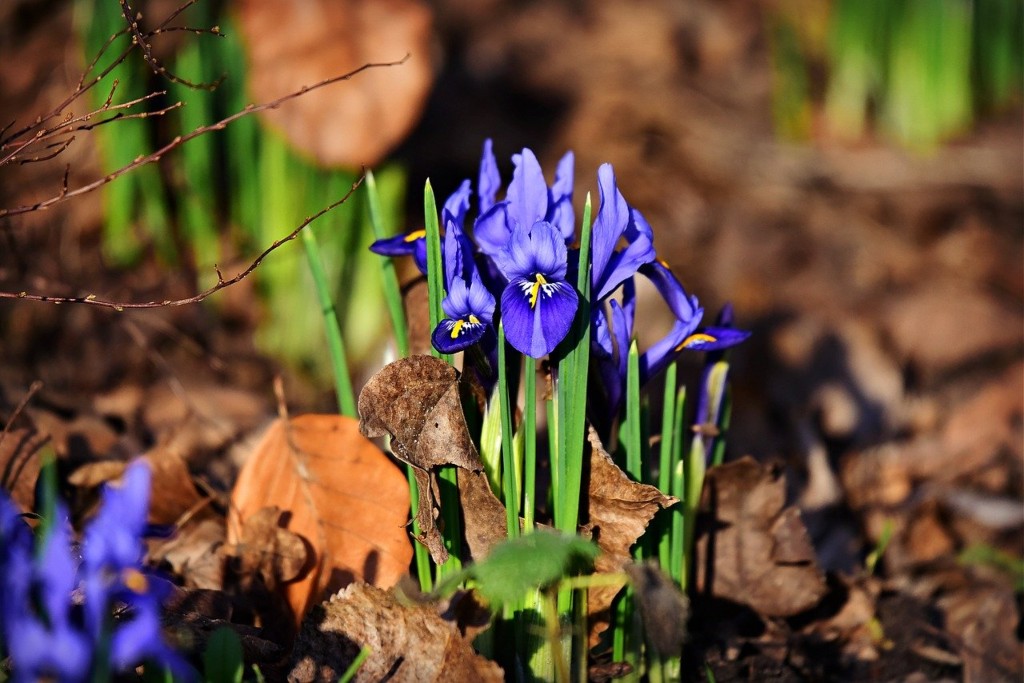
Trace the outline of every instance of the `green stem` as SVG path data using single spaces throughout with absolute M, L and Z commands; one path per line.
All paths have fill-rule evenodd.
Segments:
M 515 538 L 519 536 L 519 490 L 515 475 L 515 456 L 513 442 L 512 414 L 515 403 L 514 398 L 509 395 L 508 373 L 506 356 L 507 352 L 503 323 L 499 322 L 498 329 L 498 380 L 501 399 L 502 455 L 503 496 L 506 509 L 507 533 L 508 538 Z
M 526 362 L 524 387 L 525 393 L 524 420 L 525 455 L 524 476 L 525 480 L 523 505 L 524 529 L 528 532 L 532 530 L 534 526 L 536 509 L 536 460 L 537 456 L 536 427 L 536 369 L 534 360 L 530 357 Z
M 676 407 L 675 403 L 677 383 L 677 363 L 673 362 L 666 371 L 663 398 L 663 405 L 660 448 L 659 453 L 658 488 L 664 493 L 670 492 L 672 480 L 673 458 L 674 422 Z M 667 571 L 671 563 L 671 531 L 669 522 L 669 528 L 662 527 L 659 531 L 658 552 L 660 566 Z M 668 515 L 663 514 L 662 519 L 669 520 L 675 515 L 675 511 L 669 511 Z
M 441 251 L 441 242 L 439 221 L 435 197 L 429 179 L 424 186 L 424 221 L 426 237 L 427 257 L 427 272 L 430 330 L 434 330 L 443 318 L 442 302 L 445 296 L 443 276 L 444 272 Z M 448 354 L 442 354 L 431 346 L 431 354 L 452 364 L 452 356 Z
M 408 331 L 398 277 L 393 258 L 381 258 L 381 267 L 382 283 L 399 357 L 404 358 L 410 354 Z M 368 209 L 372 231 L 376 240 L 383 239 L 390 236 L 383 224 L 383 215 L 379 193 L 373 171 L 366 171 L 365 178 L 368 200 Z
M 340 325 L 330 292 L 330 285 L 320 257 L 319 247 L 312 229 L 305 229 L 301 235 L 311 273 L 314 281 L 320 307 L 324 320 L 325 328 L 334 375 L 336 396 L 341 414 L 351 417 L 358 417 L 355 395 L 347 365 L 345 347 Z

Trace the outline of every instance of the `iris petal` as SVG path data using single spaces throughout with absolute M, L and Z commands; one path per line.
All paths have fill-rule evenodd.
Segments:
M 447 224 L 449 220 L 453 222 L 461 229 L 464 224 L 464 218 L 470 207 L 471 185 L 470 181 L 466 178 L 462 183 L 458 189 L 448 197 L 443 207 L 441 216 L 442 224 Z
M 507 244 L 511 230 L 509 226 L 508 211 L 509 201 L 502 201 L 494 204 L 486 210 L 482 212 L 475 222 L 473 228 L 473 234 L 480 250 L 485 254 L 493 257 L 499 253 Z
M 485 213 L 494 205 L 497 192 L 501 184 L 501 179 L 493 149 L 493 141 L 488 138 L 484 143 L 479 172 L 478 181 L 479 210 L 481 214 Z
M 741 343 L 751 335 L 750 331 L 724 327 L 708 327 L 699 329 L 696 333 L 692 334 L 680 344 L 684 349 L 702 351 L 714 351 L 726 349 Z
M 431 340 L 435 348 L 442 353 L 450 354 L 462 351 L 480 341 L 488 331 L 489 325 L 479 322 L 473 323 L 471 319 L 459 319 L 455 320 L 447 318 L 441 321 L 432 333 Z
M 502 317 L 507 339 L 512 346 L 521 352 L 534 358 L 539 358 L 550 353 L 566 336 L 572 324 L 578 304 L 577 292 L 567 282 L 555 281 L 542 284 L 532 307 L 530 294 L 537 280 L 518 278 L 511 281 L 502 294 L 501 303 Z
M 509 213 L 510 225 L 513 229 L 516 225 L 529 227 L 547 216 L 549 196 L 549 191 L 538 160 L 531 150 L 525 147 L 520 154 L 512 156 L 515 167 L 512 180 L 506 192 L 506 198 L 509 203 Z
M 696 296 L 689 295 L 675 276 L 663 263 L 655 261 L 642 266 L 639 271 L 648 278 L 657 289 L 678 320 L 688 323 L 692 321 L 692 328 L 695 329 L 703 315 L 703 310 L 700 306 Z
M 613 292 L 617 286 L 635 274 L 640 266 L 655 259 L 650 226 L 639 212 L 629 207 L 618 188 L 612 167 L 606 163 L 599 168 L 599 188 L 601 196 L 601 203 L 592 233 L 592 284 L 596 300 L 600 301 Z M 618 245 L 624 237 L 627 245 L 619 250 Z
M 572 201 L 572 196 L 574 177 L 574 156 L 572 151 L 568 151 L 559 162 L 555 175 L 555 181 L 551 188 L 551 204 L 548 211 L 548 219 L 559 229 L 564 241 L 571 242 L 574 236 L 575 228 L 575 216 Z

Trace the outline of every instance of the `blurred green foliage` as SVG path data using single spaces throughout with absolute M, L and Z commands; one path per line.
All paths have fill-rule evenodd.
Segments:
M 280 135 L 262 125 L 255 117 L 243 117 L 225 128 L 194 138 L 160 161 L 117 178 L 104 188 L 103 254 L 111 264 L 125 269 L 152 255 L 168 267 L 192 273 L 199 288 L 215 284 L 217 264 L 230 276 L 231 263 L 249 262 L 254 255 L 292 231 L 309 216 L 344 195 L 358 176 L 354 171 L 321 168 L 293 151 Z M 245 50 L 228 16 L 218 14 L 216 3 L 200 2 L 190 7 L 174 24 L 198 27 L 220 26 L 224 36 L 179 32 L 155 38 L 156 47 L 177 46 L 165 64 L 171 72 L 193 83 L 220 83 L 213 91 L 188 87 L 155 76 L 137 51 L 117 67 L 93 95 L 92 106 L 102 107 L 116 78 L 113 104 L 130 101 L 164 89 L 167 94 L 139 105 L 151 111 L 179 101 L 185 105 L 161 117 L 119 121 L 96 130 L 104 173 L 110 173 L 180 135 L 233 114 L 248 106 Z M 366 248 L 373 239 L 363 192 L 358 192 L 346 203 L 312 223 L 343 326 L 350 362 L 357 363 L 377 349 L 388 328 L 379 281 L 379 264 Z M 281 247 L 253 273 L 263 306 L 256 337 L 258 345 L 327 387 L 331 376 L 321 313 L 306 259 L 298 242 Z M 119 3 L 108 0 L 77 0 L 76 21 L 87 64 L 124 25 Z M 405 174 L 398 166 L 388 166 L 376 172 L 384 222 L 392 230 L 401 225 L 400 203 L 405 191 Z M 129 45 L 130 37 L 121 35 L 99 60 L 97 71 L 110 64 Z M 146 15 L 144 25 L 153 25 L 163 17 Z
M 829 3 L 812 0 L 782 0 L 770 16 L 774 82 L 774 115 L 778 134 L 794 140 L 811 136 L 814 109 L 820 105 L 823 123 L 831 134 L 844 139 L 858 139 L 873 131 L 911 149 L 927 150 L 969 129 L 979 116 L 1019 103 L 1024 79 L 1024 4 L 1019 0 L 833 0 Z

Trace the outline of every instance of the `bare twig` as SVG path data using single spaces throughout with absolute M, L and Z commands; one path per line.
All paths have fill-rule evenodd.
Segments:
M 223 80 L 224 75 L 210 83 L 196 83 L 183 78 L 170 71 L 157 59 L 152 50 L 152 46 L 147 40 L 153 34 L 144 34 L 139 27 L 139 21 L 142 17 L 141 12 L 137 13 L 133 11 L 127 0 L 120 0 L 121 9 L 130 31 L 134 42 L 140 46 L 145 61 L 156 74 L 162 76 L 175 83 L 194 89 L 215 90 Z
M 348 80 L 366 70 L 400 65 L 408 59 L 407 55 L 400 60 L 380 63 L 368 63 L 350 72 L 323 80 L 311 86 L 306 86 L 274 100 L 257 105 L 249 105 L 244 109 L 215 123 L 199 127 L 184 135 L 180 135 L 154 152 L 138 157 L 130 163 L 112 172 L 97 180 L 74 189 L 35 203 L 7 209 L 0 209 L 0 218 L 46 209 L 54 205 L 95 190 L 123 175 L 137 168 L 157 161 L 164 155 L 192 139 L 215 130 L 222 130 L 238 119 L 263 111 L 276 108 L 282 104 L 310 92 L 335 83 Z
M 136 46 L 134 42 L 127 47 L 109 64 L 100 72 L 90 79 L 88 77 L 103 56 L 119 37 L 129 33 L 129 28 L 125 27 L 112 35 L 99 50 L 80 78 L 77 87 L 61 102 L 47 113 L 38 117 L 31 123 L 5 136 L 6 132 L 14 125 L 13 121 L 0 131 L 0 150 L 5 149 L 19 139 L 36 131 L 45 130 L 46 123 L 59 116 L 70 106 L 87 92 L 104 80 L 111 72 L 127 59 Z M 146 40 L 163 32 L 186 30 L 198 33 L 208 33 L 219 36 L 223 36 L 218 26 L 208 29 L 195 29 L 191 27 L 172 27 L 168 25 L 187 8 L 195 4 L 196 0 L 190 0 L 180 6 L 159 24 L 157 28 L 145 34 Z M 7 162 L 0 158 L 0 166 Z
M 269 246 L 245 269 L 229 279 L 225 279 L 219 269 L 215 267 L 217 274 L 217 283 L 194 296 L 180 299 L 142 302 L 124 302 L 102 299 L 94 295 L 78 296 L 56 296 L 36 294 L 25 292 L 12 292 L 0 291 L 0 299 L 16 299 L 61 304 L 65 303 L 90 305 L 122 311 L 126 309 L 139 309 L 182 306 L 197 303 L 207 298 L 211 295 L 244 279 L 257 269 L 267 256 L 284 244 L 296 238 L 303 229 L 322 216 L 348 200 L 363 181 L 364 176 L 360 175 L 345 195 L 306 219 L 290 233 Z

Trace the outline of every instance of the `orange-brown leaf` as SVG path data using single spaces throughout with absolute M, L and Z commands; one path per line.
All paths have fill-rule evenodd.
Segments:
M 406 572 L 412 556 L 412 547 L 405 528 L 410 504 L 408 486 L 402 473 L 374 444 L 359 434 L 357 420 L 337 415 L 306 415 L 275 422 L 247 461 L 232 492 L 228 529 L 228 543 L 239 543 L 244 521 L 266 506 L 276 506 L 286 513 L 286 528 L 308 540 L 314 557 L 312 572 L 283 587 L 297 622 L 326 591 L 333 592 L 357 579 L 388 588 Z

